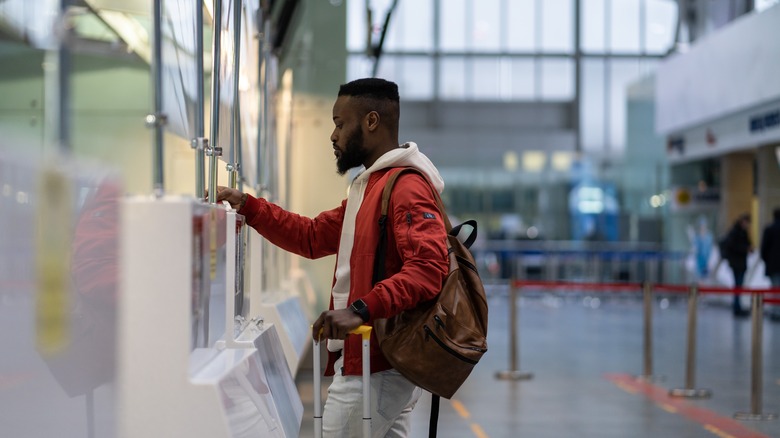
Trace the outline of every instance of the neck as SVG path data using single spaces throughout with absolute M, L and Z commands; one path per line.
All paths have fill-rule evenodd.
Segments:
M 385 142 L 382 146 L 378 146 L 374 149 L 374 153 L 363 163 L 366 169 L 370 167 L 383 155 L 388 152 L 396 149 L 399 147 L 397 143 L 393 143 Z

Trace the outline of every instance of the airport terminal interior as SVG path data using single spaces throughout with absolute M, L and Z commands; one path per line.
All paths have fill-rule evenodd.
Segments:
M 471 249 L 488 302 L 488 350 L 453 397 L 440 399 L 438 437 L 495 438 L 780 437 L 780 273 L 770 270 L 780 253 L 765 231 L 780 215 L 780 0 L 0 0 L 0 438 L 320 437 L 316 412 L 332 379 L 321 376 L 325 357 L 313 344 L 310 325 L 330 305 L 336 256 L 310 259 L 291 254 L 260 235 L 230 203 L 217 201 L 218 186 L 231 187 L 310 218 L 341 205 L 360 169 L 336 173 L 333 111 L 340 85 L 359 78 L 378 77 L 397 83 L 400 96 L 400 143 L 414 142 L 437 168 L 445 183 L 441 196 L 452 224 L 476 219 L 479 234 Z M 425 391 L 411 414 L 411 437 L 427 437 L 432 395 Z M 727 242 L 736 229 L 747 237 L 744 269 L 736 268 Z

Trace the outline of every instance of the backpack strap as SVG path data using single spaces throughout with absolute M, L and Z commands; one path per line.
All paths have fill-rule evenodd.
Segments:
M 378 221 L 380 231 L 377 249 L 375 254 L 372 284 L 373 285 L 385 278 L 385 263 L 387 240 L 387 218 L 390 196 L 394 185 L 398 177 L 403 173 L 415 173 L 423 177 L 428 184 L 433 194 L 442 217 L 448 234 L 457 237 L 464 225 L 472 227 L 472 231 L 462 243 L 468 249 L 476 241 L 477 235 L 477 222 L 474 220 L 468 220 L 454 227 L 451 224 L 442 201 L 438 193 L 424 174 L 415 168 L 403 167 L 391 174 L 388 179 L 383 190 L 380 217 Z
M 392 170 L 383 190 L 381 202 L 381 210 L 378 222 L 379 226 L 379 238 L 374 261 L 374 266 L 372 280 L 372 286 L 385 278 L 385 265 L 387 246 L 387 217 L 391 192 L 398 177 L 403 173 L 415 173 L 423 177 L 431 189 L 445 224 L 448 234 L 452 228 L 443 206 L 442 202 L 436 191 L 422 172 L 414 168 L 404 167 L 396 171 Z
M 383 190 L 380 219 L 387 216 L 389 205 L 390 194 L 397 179 L 402 173 L 415 173 L 421 176 L 426 181 L 434 196 L 437 205 L 442 215 L 445 225 L 445 230 L 449 233 L 453 228 L 448 218 L 442 201 L 438 193 L 425 175 L 417 169 L 408 167 L 404 167 L 390 175 Z

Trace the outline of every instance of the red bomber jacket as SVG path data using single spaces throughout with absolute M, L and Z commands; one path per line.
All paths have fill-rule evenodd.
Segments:
M 433 298 L 440 291 L 449 266 L 447 257 L 446 232 L 441 213 L 436 204 L 431 185 L 420 174 L 408 173 L 400 176 L 394 186 L 388 209 L 388 234 L 385 279 L 372 286 L 373 266 L 379 235 L 379 221 L 382 193 L 389 175 L 399 169 L 387 168 L 375 171 L 369 177 L 363 201 L 357 214 L 354 245 L 350 259 L 350 286 L 348 304 L 362 298 L 369 309 L 371 320 L 391 317 L 422 302 Z M 238 212 L 245 216 L 249 225 L 274 244 L 286 250 L 311 259 L 337 254 L 346 207 L 346 199 L 339 207 L 321 213 L 313 219 L 289 212 L 265 200 L 247 196 L 246 205 Z M 362 373 L 360 336 L 349 336 L 344 345 L 344 375 L 358 375 Z M 372 333 L 371 342 L 371 373 L 393 368 L 385 359 Z M 334 375 L 333 365 L 341 352 L 330 352 L 325 375 Z M 333 309 L 332 295 L 329 308 Z

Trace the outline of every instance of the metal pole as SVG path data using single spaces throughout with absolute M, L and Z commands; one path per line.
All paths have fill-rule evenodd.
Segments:
M 269 26 L 268 21 L 264 16 L 264 22 L 260 24 L 262 30 L 259 35 L 258 54 L 258 82 L 260 90 L 262 90 L 262 95 L 258 102 L 258 114 L 257 127 L 256 148 L 255 179 L 255 190 L 258 195 L 261 193 L 262 181 L 262 175 L 261 166 L 264 161 L 262 157 L 265 131 L 264 121 L 265 115 L 265 106 L 264 99 L 267 91 L 266 88 L 267 74 L 265 70 L 267 63 L 265 56 L 265 48 L 269 35 Z
M 271 182 L 270 178 L 271 168 L 270 143 L 271 139 L 270 132 L 271 127 L 269 111 L 270 104 L 270 100 L 268 95 L 270 90 L 269 85 L 271 69 L 269 66 L 271 59 L 270 37 L 271 27 L 270 20 L 266 22 L 265 40 L 263 53 L 264 63 L 263 73 L 264 77 L 263 85 L 262 112 L 263 116 L 262 125 L 262 129 L 264 152 L 263 163 L 265 167 L 262 177 L 260 187 L 258 187 L 258 194 L 269 194 L 270 186 Z M 258 155 L 258 160 L 261 160 L 260 155 Z M 259 166 L 257 171 L 260 172 Z
M 320 357 L 321 353 L 320 344 L 321 343 L 314 339 L 312 352 L 313 358 L 314 392 L 314 436 L 317 438 L 322 438 L 322 411 L 321 388 L 321 361 Z
M 204 25 L 203 8 L 199 1 L 195 8 L 196 12 L 196 78 L 197 90 L 196 94 L 197 98 L 195 125 L 196 137 L 193 141 L 192 146 L 195 150 L 195 168 L 196 184 L 195 193 L 196 197 L 200 197 L 204 195 L 205 191 L 205 150 L 209 143 L 205 137 L 205 96 L 204 86 L 205 81 L 204 60 Z
M 58 97 L 57 108 L 58 112 L 57 117 L 57 128 L 56 137 L 57 145 L 62 155 L 69 155 L 72 151 L 72 146 L 70 142 L 70 76 L 70 52 L 69 47 L 71 31 L 68 16 L 68 10 L 71 0 L 61 0 L 60 5 L 60 13 L 59 22 L 61 34 L 59 36 L 57 52 L 57 87 Z
M 227 168 L 229 176 L 229 187 L 237 189 L 239 176 L 238 174 L 239 168 L 237 164 L 237 149 L 241 147 L 238 138 L 237 126 L 239 122 L 240 109 L 239 94 L 240 65 L 241 27 L 241 12 L 242 2 L 234 0 L 233 5 L 234 34 L 233 45 L 233 106 L 231 115 L 230 134 L 230 143 L 231 149 Z
M 527 380 L 533 377 L 532 373 L 518 371 L 519 358 L 518 360 L 517 333 L 518 333 L 517 318 L 518 311 L 516 303 L 517 293 L 516 282 L 513 277 L 510 281 L 509 296 L 510 326 L 509 333 L 510 369 L 508 370 L 496 372 L 495 377 L 501 380 Z
M 219 120 L 220 94 L 219 79 L 221 67 L 221 43 L 222 21 L 222 0 L 214 0 L 213 14 L 212 65 L 211 108 L 211 141 L 206 153 L 209 157 L 208 203 L 216 204 L 217 172 L 218 156 L 222 156 L 222 148 L 218 145 L 219 137 Z
M 773 413 L 762 413 L 763 362 L 762 342 L 763 320 L 763 295 L 760 293 L 754 293 L 752 299 L 752 331 L 751 354 L 751 412 L 738 412 L 734 414 L 735 418 L 741 420 L 773 420 L 778 418 L 777 414 Z
M 85 395 L 85 397 L 87 420 L 87 438 L 95 438 L 95 428 L 94 405 L 94 389 L 90 389 Z
M 164 167 L 163 142 L 163 130 L 166 120 L 166 116 L 162 113 L 163 109 L 162 76 L 162 34 L 161 30 L 162 22 L 162 0 L 154 0 L 153 5 L 153 44 L 152 67 L 154 87 L 154 113 L 147 116 L 146 121 L 147 126 L 154 130 L 154 176 L 153 189 L 155 196 L 159 197 L 163 195 L 164 189 L 164 180 L 163 171 Z
M 574 100 L 572 104 L 572 121 L 575 137 L 575 152 L 580 153 L 582 150 L 582 140 L 581 115 L 580 107 L 582 100 L 582 88 L 581 84 L 582 78 L 582 60 L 581 37 L 581 0 L 575 0 L 574 5 L 574 45 L 575 91 Z
M 363 335 L 362 340 L 362 359 L 363 403 L 363 433 L 364 437 L 371 437 L 371 423 L 372 413 L 370 399 L 371 401 L 370 390 L 371 392 L 370 375 L 370 330 L 367 335 L 369 336 Z
M 653 367 L 652 344 L 652 311 L 653 291 L 652 284 L 648 281 L 644 281 L 643 286 L 644 316 L 644 362 L 643 373 L 641 378 L 650 380 L 652 379 Z
M 712 393 L 709 389 L 694 389 L 695 373 L 696 328 L 697 304 L 698 287 L 694 284 L 689 289 L 688 317 L 687 340 L 686 365 L 686 371 L 685 388 L 677 388 L 669 391 L 669 395 L 674 397 L 697 398 L 709 398 Z

